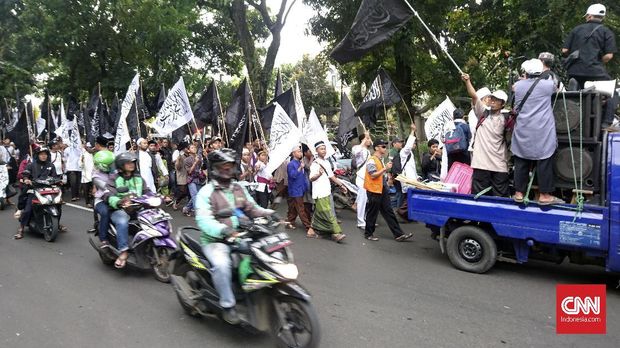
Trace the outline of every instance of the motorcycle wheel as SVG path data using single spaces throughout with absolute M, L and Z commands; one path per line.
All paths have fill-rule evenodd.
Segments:
M 320 328 L 317 315 L 312 305 L 308 302 L 289 296 L 285 296 L 274 299 L 274 305 L 279 308 L 273 310 L 272 321 L 273 334 L 277 347 L 284 348 L 292 347 L 309 348 L 318 347 L 320 340 Z M 282 318 L 277 314 L 277 310 L 282 312 Z
M 183 300 L 180 294 L 176 291 L 175 291 L 179 302 L 185 313 L 190 316 L 197 318 L 202 316 L 196 310 L 196 309 L 190 306 L 184 301 Z M 187 277 L 187 273 L 193 270 L 190 265 L 186 264 L 185 264 L 181 266 L 180 266 L 178 271 L 178 275 L 182 277 L 189 283 L 189 281 Z
M 50 217 L 51 225 L 51 227 L 45 230 L 43 234 L 44 235 L 44 239 L 48 242 L 54 242 L 57 236 L 58 236 L 59 228 L 59 218 L 57 217 Z
M 152 247 L 152 253 L 157 253 L 157 257 L 153 254 L 152 261 L 152 268 L 154 276 L 157 280 L 164 283 L 170 283 L 169 260 L 169 252 L 168 248 L 164 248 Z M 156 261 L 159 260 L 159 263 Z

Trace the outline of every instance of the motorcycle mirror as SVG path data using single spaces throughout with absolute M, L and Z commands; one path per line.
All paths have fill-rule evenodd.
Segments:
M 123 194 L 129 192 L 129 188 L 125 186 L 120 186 L 117 188 L 117 192 Z
M 215 215 L 216 218 L 228 218 L 232 216 L 233 214 L 233 210 L 229 208 L 225 208 L 227 209 L 222 209 L 218 211 Z

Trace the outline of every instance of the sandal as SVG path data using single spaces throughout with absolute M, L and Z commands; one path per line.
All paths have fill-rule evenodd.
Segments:
M 373 241 L 378 241 L 379 239 L 379 238 L 372 235 L 370 236 L 364 237 L 368 240 Z
M 100 247 L 98 247 L 102 250 L 106 249 L 110 247 L 110 245 L 108 241 L 102 241 Z
M 513 200 L 518 203 L 522 203 L 524 200 L 524 196 L 518 197 L 515 195 L 514 197 L 513 195 Z
M 285 225 L 286 228 L 292 230 L 296 229 L 296 227 L 294 223 L 286 222 Z
M 411 238 L 412 236 L 413 238 L 413 233 L 407 233 L 409 234 L 404 234 L 394 239 L 398 242 L 402 242 Z
M 116 260 L 114 264 L 115 268 L 120 269 L 124 268 L 126 265 L 126 261 L 127 263 L 128 256 L 127 252 L 123 252 L 125 253 L 121 253 L 121 254 Z M 124 257 L 122 256 L 125 255 Z
M 15 240 L 18 240 L 23 238 L 23 228 L 21 227 L 17 229 L 19 230 L 18 231 L 13 237 Z
M 338 233 L 340 234 L 336 234 L 332 235 L 332 240 L 336 242 L 337 243 L 341 243 L 346 237 L 346 235 L 342 233 Z
M 555 197 L 553 197 L 553 199 L 549 201 L 540 201 L 539 199 L 538 204 L 541 206 L 545 206 L 559 204 L 563 204 L 567 203 L 563 200 L 559 198 Z

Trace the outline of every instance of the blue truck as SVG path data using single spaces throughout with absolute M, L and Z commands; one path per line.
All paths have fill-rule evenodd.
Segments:
M 611 133 L 602 137 L 599 204 L 566 204 L 550 206 L 541 206 L 534 202 L 528 204 L 516 203 L 512 199 L 486 196 L 476 197 L 472 195 L 414 189 L 408 190 L 408 218 L 425 224 L 437 235 L 442 252 L 446 254 L 453 265 L 460 270 L 477 273 L 487 272 L 499 259 L 506 258 L 523 264 L 530 259 L 538 259 L 560 263 L 567 259 L 572 263 L 604 266 L 608 272 L 620 272 L 620 133 Z

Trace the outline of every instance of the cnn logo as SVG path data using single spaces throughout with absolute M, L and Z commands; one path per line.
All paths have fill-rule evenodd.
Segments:
M 606 286 L 599 284 L 594 285 L 578 284 L 572 285 L 557 285 L 556 290 L 556 332 L 559 334 L 606 334 Z
M 591 312 L 597 315 L 600 314 L 600 308 L 601 298 L 597 296 L 598 297 L 585 297 L 585 298 L 569 296 L 563 299 L 561 303 L 561 307 L 563 312 L 569 315 L 576 315 L 581 313 L 587 315 L 589 315 Z

